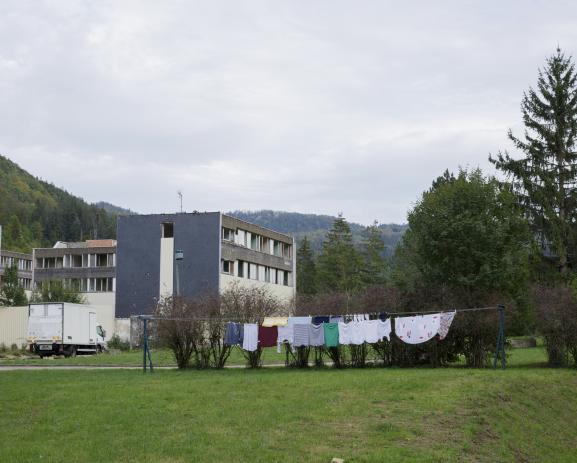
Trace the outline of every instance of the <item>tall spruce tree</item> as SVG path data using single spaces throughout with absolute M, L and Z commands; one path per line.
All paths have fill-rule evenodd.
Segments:
M 317 289 L 316 276 L 316 265 L 314 260 L 314 256 L 307 237 L 304 237 L 297 251 L 297 292 L 303 294 L 315 294 Z
M 374 223 L 363 230 L 363 247 L 362 251 L 364 260 L 364 265 L 362 270 L 363 284 L 370 286 L 380 285 L 385 282 L 387 269 L 387 262 L 384 256 L 385 246 L 377 220 Z
M 508 137 L 517 149 L 524 153 L 524 157 L 514 160 L 506 151 L 488 159 L 512 180 L 513 188 L 544 249 L 550 251 L 560 272 L 565 274 L 573 263 L 575 254 L 577 213 L 577 154 L 576 150 L 577 128 L 577 84 L 573 60 L 558 49 L 556 54 L 546 60 L 546 67 L 539 71 L 536 89 L 530 88 L 523 96 L 521 107 L 525 132 L 523 137 L 517 137 L 509 130 Z
M 0 305 L 5 306 L 22 306 L 28 303 L 23 287 L 18 284 L 18 270 L 16 264 L 13 265 L 5 269 L 4 275 L 2 281 L 2 285 L 0 288 Z
M 323 243 L 322 251 L 318 258 L 317 269 L 319 288 L 324 291 L 330 291 L 334 290 L 343 291 L 349 293 L 354 291 L 361 287 L 362 283 L 361 273 L 362 261 L 361 255 L 355 248 L 353 244 L 352 234 L 349 226 L 342 214 L 339 214 L 335 220 Z

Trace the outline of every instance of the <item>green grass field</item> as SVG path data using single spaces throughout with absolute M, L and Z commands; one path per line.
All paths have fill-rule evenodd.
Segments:
M 137 370 L 0 371 L 0 462 L 52 461 L 95 462 L 121 461 L 125 462 L 329 462 L 333 456 L 344 458 L 346 462 L 421 461 L 577 461 L 577 371 L 573 369 L 548 369 L 541 366 L 545 359 L 542 348 L 513 350 L 508 370 L 470 370 L 462 368 L 368 369 L 358 370 L 264 368 L 260 370 L 188 371 L 162 370 L 146 375 Z
M 79 355 L 73 358 L 55 357 L 56 358 L 48 357 L 42 360 L 37 356 L 19 356 L 15 358 L 0 358 L 0 367 L 3 365 L 38 365 L 47 366 L 54 365 L 65 366 L 69 365 L 78 366 L 84 365 L 89 366 L 142 366 L 143 354 L 141 350 L 136 350 L 128 352 L 119 352 L 105 353 L 97 355 Z M 164 349 L 157 349 L 152 351 L 153 366 L 176 366 L 176 362 L 171 351 Z M 276 348 L 266 348 L 263 353 L 263 364 L 284 364 L 285 358 L 285 353 L 277 354 Z M 240 348 L 234 348 L 227 362 L 227 365 L 244 365 L 246 362 L 241 352 Z

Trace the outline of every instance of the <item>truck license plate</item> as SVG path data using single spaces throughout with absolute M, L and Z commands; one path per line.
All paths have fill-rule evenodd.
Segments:
M 52 350 L 52 345 L 41 345 L 39 346 L 40 350 Z

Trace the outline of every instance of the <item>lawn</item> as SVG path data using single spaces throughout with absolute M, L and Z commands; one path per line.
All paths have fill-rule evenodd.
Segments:
M 79 355 L 73 358 L 58 357 L 54 358 L 50 357 L 41 360 L 38 356 L 19 356 L 15 358 L 0 358 L 0 367 L 3 365 L 38 365 L 47 366 L 54 365 L 65 366 L 69 365 L 78 366 L 84 365 L 89 366 L 142 366 L 143 356 L 142 350 L 134 350 L 129 352 L 114 351 L 97 355 Z M 164 349 L 157 349 L 152 351 L 152 357 L 153 365 L 158 366 L 176 366 L 175 359 L 171 351 Z M 285 353 L 277 354 L 276 348 L 265 348 L 262 359 L 264 364 L 284 364 L 285 358 Z M 237 347 L 232 350 L 226 365 L 244 365 L 246 361 L 243 356 L 241 350 Z
M 136 367 L 142 365 L 143 355 L 141 350 L 135 350 L 128 352 L 114 351 L 97 355 L 80 355 L 74 358 L 52 357 L 41 359 L 37 356 L 18 356 L 14 358 L 7 352 L 8 358 L 0 358 L 0 366 L 5 365 L 34 365 L 49 366 L 53 365 L 64 366 L 129 366 Z M 538 363 L 545 363 L 545 354 L 542 348 L 536 349 L 519 349 L 508 351 L 517 353 L 509 359 L 513 364 L 521 362 L 533 364 Z M 164 349 L 154 349 L 152 353 L 153 366 L 171 366 L 176 367 L 176 362 L 171 351 Z M 275 348 L 265 348 L 262 355 L 263 365 L 284 365 L 285 359 L 285 353 L 278 354 Z M 240 348 L 234 347 L 226 365 L 245 365 L 246 361 Z M 376 358 L 376 354 L 369 353 L 369 358 Z M 313 361 L 312 353 L 309 360 Z
M 301 370 L 278 368 L 256 370 L 192 371 L 162 370 L 146 375 L 136 370 L 0 371 L 0 462 L 50 461 L 197 462 L 329 462 L 333 456 L 344 458 L 346 462 L 419 461 L 577 461 L 577 371 L 573 369 L 548 369 L 537 366 L 545 360 L 542 349 L 516 349 L 511 356 L 511 368 L 504 370 L 470 370 L 462 368 L 443 368 L 336 370 L 330 368 Z

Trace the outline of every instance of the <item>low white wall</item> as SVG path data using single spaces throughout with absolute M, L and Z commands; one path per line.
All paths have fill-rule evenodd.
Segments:
M 115 328 L 114 333 L 118 335 L 121 340 L 130 342 L 131 332 L 131 318 L 115 318 Z
M 0 344 L 4 344 L 6 347 L 10 348 L 12 344 L 16 344 L 19 348 L 28 343 L 27 342 L 28 308 L 28 306 L 24 306 L 20 307 L 0 307 Z
M 95 306 L 106 306 L 115 307 L 115 292 L 87 292 L 85 293 L 81 293 L 81 296 L 86 300 L 86 305 Z

